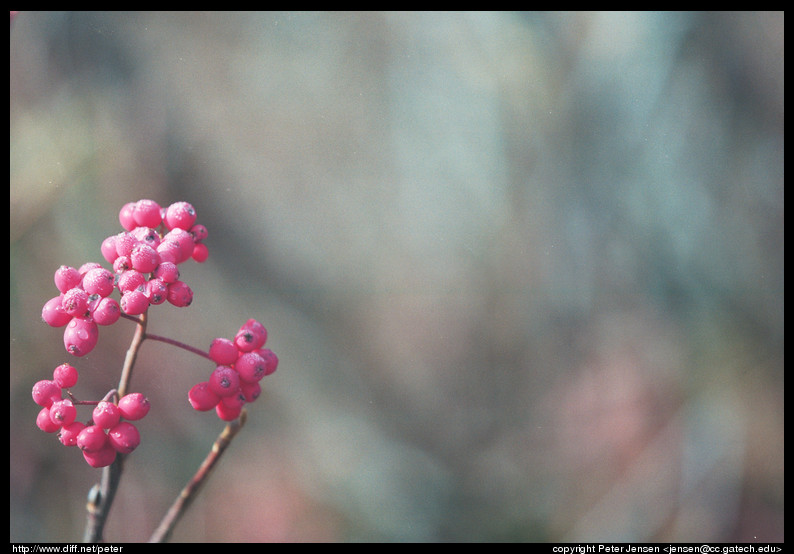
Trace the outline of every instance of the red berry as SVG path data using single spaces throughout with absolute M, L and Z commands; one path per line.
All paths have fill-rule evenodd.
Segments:
M 234 366 L 238 373 L 241 381 L 251 383 L 260 381 L 266 374 L 267 364 L 263 358 L 256 352 L 246 352 L 240 356 Z
M 67 291 L 62 298 L 62 307 L 65 312 L 71 316 L 84 316 L 88 308 L 88 304 L 89 296 L 87 292 L 80 288 L 76 287 Z
M 78 286 L 82 278 L 78 270 L 70 266 L 62 265 L 56 271 L 54 277 L 55 285 L 61 293 L 65 293 L 71 289 Z
M 217 338 L 212 341 L 208 352 L 211 359 L 218 365 L 233 365 L 237 360 L 239 353 L 233 341 L 225 338 Z
M 241 326 L 234 340 L 236 347 L 242 352 L 249 352 L 253 350 L 261 348 L 265 344 L 267 337 L 267 332 L 265 327 L 260 323 L 253 319 L 249 319 L 245 324 Z
M 186 202 L 177 202 L 170 205 L 167 209 L 165 217 L 165 221 L 166 225 L 169 229 L 180 228 L 184 230 L 189 230 L 194 225 L 197 215 L 195 210 L 192 205 Z
M 42 310 L 42 318 L 46 323 L 52 327 L 61 327 L 66 325 L 71 321 L 72 317 L 63 310 L 62 303 L 63 295 L 59 295 L 46 302 Z
M 61 399 L 61 389 L 54 380 L 41 380 L 34 384 L 32 391 L 32 396 L 35 403 L 41 406 L 49 408 L 53 403 Z
M 115 244 L 118 256 L 129 256 L 134 248 L 139 242 L 137 238 L 132 234 L 128 232 L 123 232 L 116 235 Z
M 245 395 L 244 395 L 239 388 L 235 394 L 221 399 L 221 403 L 225 405 L 225 409 L 234 410 L 241 410 L 244 405 L 245 405 L 246 401 Z
M 140 243 L 146 244 L 156 249 L 161 240 L 159 233 L 154 228 L 144 227 L 139 227 L 130 232 Z
M 234 406 L 229 406 L 223 402 L 219 402 L 216 408 L 216 413 L 221 420 L 227 421 L 231 421 L 237 418 L 240 414 L 242 410 L 242 406 L 232 405 Z
M 59 426 L 67 425 L 74 422 L 76 418 L 77 411 L 73 403 L 70 399 L 65 399 L 54 402 L 50 407 L 50 419 Z
M 124 421 L 112 427 L 108 432 L 108 439 L 113 448 L 118 452 L 122 454 L 130 454 L 140 443 L 140 435 L 138 429 L 131 423 Z
M 163 237 L 163 242 L 172 242 L 177 244 L 179 252 L 177 263 L 181 263 L 187 261 L 192 255 L 194 247 L 194 243 L 193 236 L 186 230 L 179 228 L 174 228 Z
M 109 429 L 118 423 L 121 418 L 121 412 L 118 406 L 108 401 L 100 401 L 93 410 L 92 416 L 94 423 L 104 429 Z
M 97 425 L 89 425 L 79 432 L 77 436 L 76 445 L 82 450 L 86 452 L 98 452 L 107 444 L 107 436 L 104 429 Z
M 151 278 L 146 284 L 144 292 L 148 299 L 150 304 L 157 305 L 164 303 L 167 299 L 168 289 L 168 284 L 161 279 L 157 278 Z
M 156 249 L 160 257 L 161 262 L 168 262 L 176 264 L 180 262 L 181 253 L 179 245 L 177 242 L 169 240 L 162 240 Z
M 142 273 L 133 269 L 129 269 L 119 275 L 118 284 L 119 292 L 124 293 L 137 289 L 146 284 L 146 276 Z
M 270 349 L 265 348 L 257 350 L 257 353 L 265 360 L 266 364 L 265 376 L 269 375 L 275 372 L 278 366 L 279 360 L 276 354 Z
M 96 323 L 91 319 L 74 317 L 67 326 L 64 332 L 64 345 L 67 351 L 74 356 L 81 357 L 91 352 L 96 345 L 98 340 L 98 328 Z
M 243 395 L 246 401 L 250 403 L 256 400 L 260 396 L 261 392 L 261 387 L 259 382 L 248 383 L 241 381 L 240 387 L 240 391 Z
M 99 450 L 94 452 L 82 451 L 84 458 L 89 465 L 95 468 L 105 467 L 111 465 L 115 460 L 117 453 L 109 441 L 106 441 L 103 447 Z
M 142 199 L 135 203 L 132 211 L 133 219 L 138 227 L 145 227 L 154 228 L 160 225 L 162 221 L 160 210 L 160 206 L 155 201 L 147 199 Z
M 205 262 L 208 258 L 208 249 L 206 245 L 200 243 L 194 245 L 192 257 L 196 262 L 201 263 Z
M 107 297 L 113 292 L 115 284 L 115 275 L 110 271 L 104 268 L 100 267 L 89 270 L 84 276 L 82 282 L 83 288 L 88 295 L 97 294 L 102 297 Z
M 235 394 L 240 384 L 240 377 L 236 370 L 228 366 L 219 366 L 211 373 L 209 381 L 210 389 L 221 398 Z
M 167 298 L 168 302 L 177 307 L 184 307 L 188 306 L 192 303 L 193 293 L 188 285 L 181 281 L 176 281 L 176 282 L 169 284 Z
M 161 279 L 166 283 L 172 283 L 178 281 L 180 274 L 177 266 L 174 262 L 162 261 L 153 272 L 154 277 Z
M 139 315 L 145 312 L 149 306 L 149 299 L 144 292 L 136 289 L 123 293 L 119 305 L 126 315 Z
M 135 203 L 126 203 L 121 209 L 119 215 L 119 221 L 121 225 L 125 230 L 130 231 L 137 226 L 134 219 L 134 215 Z
M 154 247 L 144 243 L 140 243 L 131 251 L 130 258 L 134 269 L 142 273 L 150 273 L 160 264 L 160 257 Z
M 61 443 L 66 446 L 76 446 L 78 434 L 86 427 L 82 422 L 75 421 L 68 425 L 64 425 L 61 429 L 58 437 Z
M 150 404 L 147 398 L 141 393 L 130 393 L 121 398 L 118 405 L 122 415 L 125 419 L 133 421 L 141 419 L 147 414 L 150 408 Z
M 101 244 L 100 250 L 104 258 L 107 262 L 112 264 L 116 259 L 118 255 L 115 244 L 116 235 L 111 235 L 105 239 Z
M 200 243 L 208 237 L 208 231 L 205 226 L 200 224 L 196 224 L 188 230 L 194 238 L 194 243 Z
M 47 433 L 53 433 L 59 430 L 62 427 L 58 424 L 53 422 L 50 416 L 50 408 L 45 407 L 40 410 L 37 416 L 36 423 L 39 428 L 43 431 Z
M 220 400 L 220 398 L 210 387 L 208 382 L 200 382 L 192 387 L 187 395 L 190 403 L 193 408 L 199 411 L 207 411 L 213 409 L 217 405 Z
M 113 271 L 117 274 L 121 274 L 128 270 L 132 270 L 132 263 L 129 256 L 118 256 L 113 263 Z
M 75 386 L 78 380 L 78 373 L 76 369 L 68 363 L 64 363 L 55 368 L 53 372 L 53 381 L 60 389 L 67 389 Z
M 99 300 L 92 313 L 93 320 L 99 325 L 107 326 L 116 322 L 120 318 L 121 310 L 118 302 L 113 298 L 107 297 Z

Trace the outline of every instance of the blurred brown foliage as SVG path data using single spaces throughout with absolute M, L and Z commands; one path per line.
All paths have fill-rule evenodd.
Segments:
M 191 201 L 209 232 L 210 259 L 182 271 L 196 298 L 188 309 L 153 308 L 151 330 L 205 348 L 214 337 L 230 336 L 250 316 L 264 322 L 281 363 L 213 478 L 177 529 L 174 541 L 783 541 L 783 13 L 469 13 L 21 12 L 13 21 L 10 44 L 11 542 L 75 541 L 81 539 L 86 493 L 99 474 L 36 427 L 30 387 L 66 359 L 59 331 L 42 324 L 39 309 L 55 292 L 51 277 L 58 265 L 100 261 L 100 240 L 118 231 L 117 210 L 128 200 Z M 158 343 L 146 343 L 132 384 L 154 404 L 141 429 L 144 443 L 129 459 L 107 533 L 107 541 L 145 540 L 223 426 L 215 416 L 191 411 L 185 391 L 212 371 L 203 360 Z M 101 332 L 98 349 L 77 362 L 82 397 L 100 396 L 115 384 L 133 326 L 123 321 Z

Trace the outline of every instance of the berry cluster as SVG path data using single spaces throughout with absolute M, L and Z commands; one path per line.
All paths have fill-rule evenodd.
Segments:
M 278 366 L 278 358 L 272 350 L 264 347 L 267 337 L 267 329 L 255 319 L 250 319 L 241 326 L 234 339 L 217 338 L 212 341 L 208 353 L 211 360 L 217 364 L 207 381 L 200 382 L 191 388 L 188 394 L 189 401 L 193 408 L 199 411 L 207 411 L 215 409 L 217 415 L 224 421 L 231 421 L 239 417 L 244 405 L 254 401 L 261 393 L 260 381 L 266 376 L 272 374 Z
M 123 205 L 119 215 L 119 220 L 124 231 L 106 238 L 101 245 L 101 254 L 112 267 L 112 271 L 95 262 L 86 263 L 78 269 L 64 265 L 55 271 L 54 280 L 60 294 L 46 302 L 42 310 L 42 319 L 52 327 L 64 327 L 64 346 L 70 354 L 80 357 L 92 351 L 98 340 L 98 325 L 110 325 L 116 322 L 123 313 L 130 316 L 142 315 L 150 306 L 168 302 L 177 307 L 189 306 L 194 295 L 189 286 L 180 280 L 178 265 L 191 259 L 203 263 L 209 255 L 203 240 L 207 237 L 207 228 L 196 223 L 196 211 L 188 202 L 176 202 L 163 209 L 153 200 L 144 199 Z M 117 289 L 121 295 L 118 301 L 110 296 Z
M 140 444 L 140 435 L 135 425 L 129 422 L 140 420 L 148 413 L 150 406 L 149 401 L 140 393 L 128 393 L 115 403 L 110 398 L 97 402 L 82 402 L 75 400 L 69 389 L 76 385 L 78 378 L 78 371 L 72 366 L 65 363 L 55 368 L 52 380 L 40 380 L 33 386 L 32 395 L 34 402 L 42 407 L 36 419 L 37 426 L 46 433 L 59 432 L 59 441 L 66 446 L 76 446 L 80 448 L 87 463 L 94 468 L 104 467 L 112 464 L 118 453 L 129 454 Z M 77 405 L 94 405 L 92 417 L 86 424 L 77 420 Z M 63 397 L 64 390 L 68 397 Z

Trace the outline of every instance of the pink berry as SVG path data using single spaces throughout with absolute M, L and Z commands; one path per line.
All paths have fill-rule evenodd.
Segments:
M 234 406 L 229 406 L 223 402 L 219 402 L 216 408 L 216 413 L 221 420 L 227 421 L 231 421 L 239 417 L 242 410 L 242 406 L 232 405 Z
M 121 209 L 119 215 L 119 221 L 121 225 L 125 230 L 130 231 L 134 229 L 137 225 L 134 219 L 134 215 L 135 203 L 126 203 Z
M 118 302 L 113 298 L 107 297 L 99 300 L 92 313 L 93 320 L 99 325 L 107 326 L 116 322 L 120 318 L 121 310 Z
M 49 408 L 53 403 L 61 399 L 61 389 L 54 380 L 41 380 L 34 384 L 32 391 L 32 396 L 35 403 L 41 406 Z
M 181 281 L 177 281 L 168 285 L 168 291 L 167 298 L 168 302 L 177 307 L 184 307 L 188 306 L 192 303 L 193 293 L 188 285 Z
M 58 424 L 53 422 L 50 416 L 50 409 L 44 406 L 39 412 L 37 416 L 36 425 L 43 431 L 47 433 L 53 433 L 58 431 L 62 427 Z
M 82 279 L 90 270 L 103 267 L 100 263 L 96 262 L 86 262 L 77 269 L 80 274 Z
M 180 274 L 178 267 L 174 262 L 162 261 L 153 272 L 154 277 L 161 279 L 168 284 L 176 282 L 179 278 Z
M 201 263 L 205 262 L 208 258 L 208 249 L 206 245 L 200 243 L 195 245 L 191 256 L 196 262 Z
M 82 278 L 79 272 L 76 268 L 64 265 L 62 265 L 56 271 L 54 277 L 55 285 L 61 293 L 65 293 L 79 285 Z
M 208 231 L 205 226 L 200 224 L 196 224 L 188 230 L 194 238 L 194 243 L 200 243 L 208 237 Z
M 161 240 L 160 236 L 156 230 L 157 229 L 146 227 L 139 227 L 131 231 L 131 234 L 141 243 L 146 244 L 156 249 Z
M 266 375 L 267 365 L 264 359 L 256 352 L 246 352 L 240 356 L 234 366 L 238 373 L 241 381 L 249 383 L 258 382 Z
M 85 315 L 88 308 L 88 304 L 89 296 L 87 292 L 81 288 L 75 287 L 64 293 L 62 300 L 62 307 L 64 311 L 72 317 Z
M 98 340 L 98 328 L 96 323 L 91 319 L 74 317 L 66 327 L 64 334 L 64 346 L 69 353 L 77 357 L 81 357 L 91 352 L 96 345 Z
M 265 376 L 269 375 L 275 372 L 278 366 L 279 360 L 276 354 L 271 350 L 267 348 L 257 350 L 257 352 L 265 361 L 266 365 Z
M 122 294 L 139 288 L 145 286 L 146 278 L 144 274 L 133 269 L 130 269 L 120 274 L 117 283 L 119 290 Z
M 117 453 L 109 441 L 106 441 L 103 447 L 97 451 L 91 452 L 83 450 L 83 456 L 87 463 L 92 467 L 97 468 L 106 467 L 112 464 L 115 460 Z
M 76 446 L 78 434 L 86 427 L 84 423 L 76 421 L 62 427 L 58 436 L 61 443 L 66 446 Z
M 118 423 L 121 418 L 121 412 L 118 406 L 109 401 L 100 401 L 93 410 L 92 415 L 94 423 L 104 429 L 109 429 Z
M 246 323 L 241 326 L 234 340 L 236 347 L 242 352 L 249 352 L 260 348 L 265 344 L 267 337 L 267 332 L 265 327 L 260 323 L 253 319 L 249 319 Z
M 75 386 L 78 380 L 78 373 L 77 369 L 67 363 L 63 363 L 55 368 L 53 372 L 53 381 L 60 389 L 67 389 Z
M 107 262 L 111 264 L 115 261 L 118 256 L 118 253 L 115 245 L 116 235 L 112 235 L 108 237 L 101 243 L 100 250 L 104 258 Z
M 236 370 L 228 366 L 217 366 L 210 376 L 209 385 L 211 390 L 221 398 L 235 394 L 240 384 L 240 377 Z
M 73 403 L 70 399 L 64 399 L 53 403 L 50 407 L 50 417 L 52 421 L 60 426 L 67 425 L 74 422 L 76 418 L 77 411 Z
M 146 284 L 144 292 L 148 299 L 150 304 L 157 305 L 164 303 L 167 299 L 168 289 L 168 284 L 161 279 L 157 278 L 154 278 L 149 280 Z
M 192 205 L 186 202 L 177 202 L 170 205 L 167 209 L 165 217 L 165 221 L 166 225 L 169 229 L 180 228 L 184 230 L 189 230 L 194 224 L 197 217 L 196 211 Z
M 128 232 L 123 232 L 116 235 L 115 244 L 118 256 L 129 256 L 134 248 L 139 242 L 137 238 L 132 234 Z
M 121 274 L 129 270 L 132 270 L 132 263 L 129 256 L 118 256 L 113 263 L 113 271 L 117 274 Z
M 124 454 L 130 454 L 140 443 L 140 435 L 138 429 L 131 423 L 123 421 L 110 428 L 108 432 L 108 439 L 113 448 L 119 453 Z
M 177 261 L 177 263 L 182 263 L 188 260 L 192 255 L 194 247 L 194 243 L 193 236 L 186 230 L 179 228 L 172 228 L 163 238 L 163 242 L 170 242 L 174 243 L 178 246 L 179 254 Z
M 133 421 L 141 419 L 146 416 L 150 408 L 150 404 L 147 398 L 141 393 L 130 393 L 121 398 L 118 404 L 122 417 L 128 420 Z
M 155 201 L 147 199 L 142 199 L 135 203 L 132 213 L 134 221 L 138 227 L 143 227 L 156 228 L 162 221 L 160 211 L 160 207 Z
M 195 410 L 202 411 L 207 411 L 213 409 L 217 405 L 220 400 L 220 398 L 210 387 L 208 382 L 200 382 L 192 387 L 188 394 L 188 398 L 191 405 Z
M 176 264 L 180 263 L 181 251 L 179 245 L 176 241 L 168 240 L 162 240 L 156 249 L 160 257 L 161 262 L 168 262 Z
M 62 303 L 63 295 L 59 295 L 46 302 L 42 310 L 42 318 L 46 323 L 52 327 L 61 327 L 67 325 L 73 317 L 63 310 Z
M 149 300 L 144 292 L 139 290 L 131 290 L 122 295 L 119 305 L 123 312 L 128 315 L 139 315 L 145 312 L 149 306 Z
M 107 442 L 107 436 L 104 429 L 97 425 L 89 425 L 79 432 L 77 437 L 76 444 L 80 449 L 86 452 L 97 452 L 103 448 Z
M 243 395 L 247 403 L 253 402 L 260 396 L 261 392 L 261 387 L 259 382 L 255 382 L 251 383 L 241 381 L 240 387 L 240 391 Z
M 110 271 L 101 267 L 89 270 L 83 278 L 82 283 L 84 291 L 90 295 L 97 294 L 102 297 L 107 297 L 113 292 L 115 285 L 115 275 Z
M 160 264 L 160 257 L 155 248 L 147 244 L 140 243 L 131 251 L 130 258 L 134 269 L 142 273 L 150 273 Z
M 218 365 L 233 365 L 237 360 L 239 353 L 233 341 L 225 338 L 216 338 L 211 343 L 208 354 L 213 361 Z
M 225 405 L 225 409 L 233 410 L 241 410 L 244 405 L 246 404 L 246 400 L 245 396 L 239 388 L 235 394 L 221 399 L 221 403 Z

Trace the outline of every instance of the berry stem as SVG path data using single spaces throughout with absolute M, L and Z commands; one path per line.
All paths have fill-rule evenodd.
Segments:
M 209 354 L 199 349 L 186 344 L 171 338 L 150 334 L 146 334 L 145 338 L 166 343 L 193 353 L 202 357 L 209 359 L 211 359 Z
M 104 526 L 119 484 L 123 467 L 123 454 L 118 454 L 112 464 L 103 468 L 102 477 L 100 483 L 92 488 L 86 508 L 88 512 L 86 526 L 84 533 L 84 542 L 93 543 L 102 542 Z M 116 393 L 122 398 L 126 393 L 131 377 L 136 358 L 142 344 L 146 337 L 146 328 L 147 320 L 145 312 L 137 321 L 136 331 L 126 355 L 118 387 L 115 391 L 111 391 L 107 394 Z
M 213 444 L 209 453 L 197 471 L 179 494 L 159 525 L 149 539 L 150 543 L 167 542 L 175 526 L 197 495 L 201 487 L 206 481 L 211 471 L 238 432 L 242 429 L 246 420 L 246 412 L 244 409 L 236 420 L 229 422 Z

